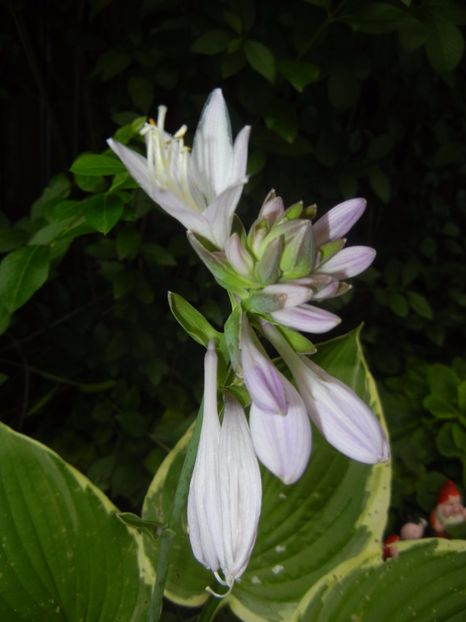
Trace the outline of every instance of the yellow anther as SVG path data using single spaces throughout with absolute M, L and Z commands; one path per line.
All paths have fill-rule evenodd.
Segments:
M 151 117 L 150 119 L 149 117 L 149 121 L 148 121 L 150 125 L 155 126 L 157 125 L 155 120 L 153 120 L 155 119 Z

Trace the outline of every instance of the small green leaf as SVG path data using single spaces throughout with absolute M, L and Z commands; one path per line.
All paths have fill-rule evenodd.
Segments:
M 16 229 L 8 227 L 2 227 L 0 230 L 0 253 L 5 253 L 14 250 L 19 247 L 25 244 L 28 238 L 28 233 L 20 229 Z
M 119 259 L 134 258 L 138 252 L 141 241 L 141 233 L 136 229 L 126 227 L 118 232 L 115 243 L 118 257 Z
M 149 265 L 164 266 L 176 266 L 176 260 L 172 253 L 162 246 L 158 244 L 152 243 L 144 243 L 141 248 L 142 254 L 145 260 Z
M 1 335 L 8 329 L 11 319 L 11 315 L 7 310 L 5 307 L 0 304 L 0 335 Z
M 453 70 L 460 63 L 464 50 L 464 39 L 461 31 L 456 25 L 436 15 L 434 19 L 430 24 L 430 33 L 426 42 L 425 47 L 429 60 L 434 70 L 440 73 L 445 73 Z
M 302 62 L 292 61 L 281 61 L 279 64 L 279 69 L 282 74 L 298 92 L 303 92 L 304 88 L 319 79 L 320 71 L 318 66 L 308 62 L 300 61 Z
M 201 54 L 210 55 L 214 55 L 226 50 L 231 39 L 231 34 L 225 30 L 221 29 L 215 29 L 207 32 L 200 36 L 193 44 L 191 48 L 192 51 Z
M 225 21 L 237 34 L 241 34 L 243 29 L 241 18 L 236 13 L 231 10 L 224 10 L 223 14 Z
M 222 57 L 221 64 L 221 72 L 222 78 L 226 79 L 227 78 L 237 74 L 245 65 L 246 61 L 244 54 L 242 50 L 238 51 L 233 54 L 227 54 Z
M 399 292 L 393 292 L 395 293 L 390 293 L 389 298 L 389 306 L 393 313 L 403 318 L 407 317 L 409 310 L 408 304 L 405 297 Z
M 416 292 L 408 291 L 407 294 L 408 301 L 412 309 L 419 315 L 427 319 L 433 319 L 433 314 L 432 309 L 429 303 L 426 298 L 422 295 Z
M 75 180 L 76 184 L 79 188 L 85 192 L 92 193 L 101 192 L 105 190 L 107 184 L 106 180 L 102 177 L 90 175 L 81 175 L 75 174 Z
M 252 68 L 270 82 L 273 83 L 275 78 L 275 60 L 271 50 L 261 43 L 251 40 L 247 40 L 245 43 L 244 49 L 247 61 Z
M 298 130 L 298 121 L 295 110 L 287 103 L 283 101 L 275 101 L 266 113 L 265 118 L 265 122 L 267 127 L 272 130 L 287 142 L 291 144 L 296 139 Z
M 241 326 L 242 311 L 240 305 L 237 305 L 232 311 L 232 312 L 225 323 L 224 328 L 224 334 L 225 342 L 228 353 L 228 355 L 234 370 L 240 373 L 241 367 L 239 347 L 239 342 Z
M 98 59 L 94 70 L 94 74 L 102 76 L 103 80 L 109 79 L 124 71 L 131 63 L 131 56 L 126 52 L 115 49 L 110 49 L 102 54 Z
M 44 284 L 48 277 L 50 257 L 50 251 L 48 247 L 39 245 L 35 246 L 31 245 L 14 251 L 7 255 L 0 264 L 0 299 L 2 307 L 11 314 L 21 306 Z
M 126 170 L 123 164 L 115 157 L 104 154 L 82 154 L 75 160 L 69 170 L 77 175 L 92 176 L 113 175 L 125 172 Z
M 108 193 L 104 195 L 99 194 L 83 202 L 85 219 L 89 226 L 106 235 L 115 225 L 120 219 L 123 213 L 124 205 L 121 199 L 118 195 Z
M 386 175 L 382 171 L 378 166 L 375 166 L 370 169 L 368 177 L 370 185 L 375 194 L 386 204 L 388 204 L 390 200 L 391 194 L 391 190 L 390 181 Z
M 142 112 L 147 113 L 149 110 L 153 101 L 154 95 L 154 86 L 152 82 L 143 76 L 131 76 L 128 81 L 128 91 L 133 102 Z
M 218 340 L 220 334 L 211 325 L 202 314 L 189 303 L 181 296 L 170 291 L 168 295 L 168 300 L 171 312 L 177 321 L 194 340 L 207 348 L 210 340 Z

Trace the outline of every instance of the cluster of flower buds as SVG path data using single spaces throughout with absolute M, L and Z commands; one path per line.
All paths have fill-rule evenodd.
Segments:
M 230 235 L 223 250 L 216 250 L 192 232 L 187 234 L 195 251 L 212 273 L 218 282 L 241 301 L 242 307 L 251 313 L 262 315 L 270 320 L 301 331 L 319 334 L 334 328 L 340 321 L 337 316 L 308 303 L 335 297 L 347 292 L 351 286 L 343 280 L 354 276 L 365 270 L 372 263 L 376 252 L 368 246 L 356 246 L 345 248 L 345 235 L 362 214 L 366 205 L 365 199 L 354 199 L 338 204 L 313 224 L 311 219 L 316 213 L 315 207 L 305 208 L 299 202 L 285 210 L 282 199 L 272 191 L 267 197 L 256 220 L 247 234 L 237 218 L 235 222 L 237 230 Z
M 147 159 L 113 140 L 108 143 L 149 196 L 187 228 L 190 244 L 221 286 L 228 291 L 233 309 L 225 325 L 224 341 L 229 360 L 233 384 L 244 384 L 250 396 L 249 422 L 240 403 L 227 392 L 223 397 L 223 418 L 220 422 L 217 395 L 217 354 L 213 341 L 206 352 L 203 419 L 199 446 L 188 498 L 189 535 L 195 557 L 215 574 L 218 580 L 230 589 L 245 570 L 255 541 L 261 506 L 261 484 L 258 460 L 285 484 L 295 484 L 308 465 L 312 443 L 311 420 L 330 444 L 347 456 L 369 465 L 389 459 L 389 450 L 384 431 L 369 407 L 348 387 L 325 372 L 302 353 L 313 353 L 314 344 L 300 336 L 309 347 L 296 347 L 296 331 L 320 334 L 335 328 L 341 318 L 313 304 L 343 294 L 351 286 L 345 281 L 365 270 L 374 260 L 375 250 L 365 246 L 346 247 L 345 235 L 365 211 L 366 201 L 357 198 L 339 204 L 313 223 L 316 209 L 297 203 L 286 209 L 281 198 L 270 192 L 248 233 L 234 213 L 245 182 L 249 126 L 242 129 L 233 145 L 228 114 L 219 88 L 209 98 L 195 135 L 192 153 L 184 145 L 185 126 L 172 136 L 164 131 L 165 107 L 160 107 L 158 122 L 150 122 L 143 128 L 147 149 Z M 288 367 L 290 380 L 276 368 L 260 340 L 265 339 Z

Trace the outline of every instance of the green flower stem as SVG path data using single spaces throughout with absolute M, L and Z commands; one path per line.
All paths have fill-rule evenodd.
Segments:
M 191 439 L 189 443 L 174 497 L 172 510 L 168 525 L 161 536 L 156 571 L 156 579 L 151 598 L 148 614 L 148 622 L 158 622 L 162 613 L 163 595 L 168 574 L 169 560 L 173 543 L 180 525 L 181 517 L 187 501 L 190 480 L 196 457 L 200 435 L 203 413 L 203 403 L 201 403 Z
M 197 622 L 212 622 L 215 618 L 217 614 L 227 603 L 227 599 L 219 599 L 211 596 L 206 602 L 201 611 Z

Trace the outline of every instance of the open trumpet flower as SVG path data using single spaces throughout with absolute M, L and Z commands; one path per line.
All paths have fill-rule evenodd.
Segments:
M 167 108 L 159 106 L 157 122 L 152 120 L 145 124 L 141 132 L 146 138 L 147 158 L 112 139 L 107 140 L 109 145 L 144 191 L 163 209 L 179 221 L 188 229 L 204 237 L 217 247 L 223 249 L 231 232 L 232 220 L 246 180 L 247 155 L 250 127 L 246 126 L 240 131 L 233 145 L 229 117 L 221 89 L 216 89 L 209 96 L 194 137 L 192 152 L 183 142 L 187 128 L 183 125 L 173 136 L 164 130 Z

